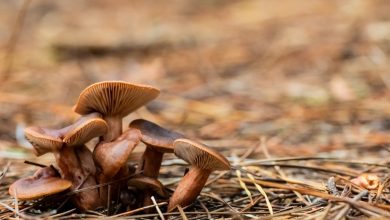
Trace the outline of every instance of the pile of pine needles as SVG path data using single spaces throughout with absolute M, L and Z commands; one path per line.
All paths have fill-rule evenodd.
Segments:
M 336 157 L 329 155 L 306 157 L 289 157 L 277 158 L 270 155 L 267 148 L 267 141 L 263 137 L 259 142 L 235 155 L 227 155 L 232 164 L 232 170 L 217 172 L 211 175 L 205 187 L 195 203 L 176 212 L 164 213 L 167 202 L 155 203 L 156 212 L 147 214 L 142 212 L 146 207 L 121 213 L 113 212 L 110 218 L 204 219 L 219 218 L 232 218 L 236 219 L 257 218 L 266 218 L 287 219 L 291 218 L 304 219 L 338 219 L 360 217 L 390 217 L 389 166 L 379 157 L 375 158 L 375 152 L 360 149 L 361 157 L 355 160 Z M 70 194 L 82 191 L 82 189 L 32 202 L 19 202 L 7 195 L 7 187 L 11 182 L 28 173 L 22 174 L 25 170 L 9 170 L 13 163 L 8 162 L 1 172 L 0 177 L 1 185 L 0 218 L 14 218 L 18 216 L 27 219 L 45 218 L 60 219 L 85 218 L 107 218 L 104 211 L 89 211 L 85 213 L 80 213 L 75 209 L 67 204 Z M 161 172 L 161 180 L 168 189 L 174 190 L 175 186 L 184 174 L 183 165 L 184 161 L 174 158 L 168 158 L 163 164 Z M 349 181 L 363 173 L 368 173 L 376 175 L 380 178 L 380 184 L 376 189 L 368 190 Z M 264 155 L 266 159 L 255 159 L 250 156 L 260 153 Z M 377 148 L 385 148 L 382 146 L 373 146 Z M 225 148 L 226 152 L 232 151 Z
M 390 136 L 389 15 L 390 5 L 384 0 L 340 2 L 336 0 L 303 2 L 298 0 L 278 1 L 260 1 L 256 0 L 234 1 L 221 0 L 204 3 L 197 1 L 117 1 L 108 3 L 104 0 L 84 1 L 80 4 L 73 1 L 25 0 L 17 4 L 12 1 L 0 1 L 1 30 L 8 30 L 10 34 L 0 34 L 0 43 L 6 47 L 1 51 L 5 62 L 1 62 L 0 85 L 0 218 L 18 218 L 31 219 L 42 218 L 63 219 L 86 218 L 107 218 L 107 209 L 80 213 L 68 203 L 69 195 L 85 189 L 29 202 L 17 201 L 8 194 L 8 186 L 16 180 L 31 175 L 37 168 L 33 162 L 49 165 L 54 161 L 50 158 L 40 157 L 38 162 L 23 138 L 23 127 L 33 124 L 48 127 L 60 127 L 74 120 L 78 116 L 72 113 L 73 101 L 82 89 L 94 82 L 114 79 L 154 85 L 163 91 L 158 99 L 126 118 L 127 122 L 140 118 L 144 118 L 202 141 L 225 155 L 234 167 L 228 172 L 214 172 L 195 203 L 176 212 L 165 213 L 167 202 L 156 201 L 154 213 L 145 214 L 145 208 L 120 213 L 115 209 L 110 212 L 110 218 L 201 219 L 221 218 L 244 219 L 250 218 L 297 219 L 347 219 L 377 217 L 390 218 L 389 181 Z M 164 161 L 159 179 L 172 192 L 185 173 L 184 161 L 168 156 Z M 366 173 L 379 177 L 379 187 L 369 190 L 350 181 Z M 140 155 L 135 153 L 129 161 L 136 161 Z

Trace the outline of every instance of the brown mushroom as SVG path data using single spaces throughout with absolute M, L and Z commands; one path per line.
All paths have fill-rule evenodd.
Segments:
M 108 125 L 108 133 L 102 137 L 100 144 L 96 146 L 93 153 L 94 155 L 95 161 L 102 169 L 104 173 L 110 176 L 99 176 L 101 183 L 105 183 L 110 181 L 113 177 L 111 175 L 116 173 L 116 166 L 109 166 L 104 162 L 110 162 L 110 158 L 102 159 L 103 155 L 109 152 L 106 147 L 110 146 L 117 149 L 123 149 L 129 146 L 126 152 L 131 152 L 134 146 L 126 145 L 126 143 L 120 142 L 124 145 L 117 143 L 113 145 L 107 144 L 103 144 L 112 141 L 119 137 L 122 133 L 122 118 L 144 105 L 158 96 L 159 90 L 153 87 L 145 85 L 134 84 L 121 81 L 107 81 L 93 84 L 82 91 L 74 108 L 74 111 L 82 115 L 94 112 L 98 112 L 102 114 L 104 119 Z M 116 175 L 123 176 L 129 175 L 127 168 L 124 164 Z M 113 151 L 112 154 L 115 154 L 115 157 L 119 156 L 117 151 Z M 103 187 L 102 190 L 104 194 L 107 187 Z M 108 171 L 108 169 L 114 169 L 115 171 Z M 120 164 L 116 161 L 115 165 Z M 125 158 L 126 162 L 129 158 Z
M 26 139 L 33 145 L 33 151 L 35 155 L 40 156 L 49 152 L 59 151 L 62 147 L 63 143 L 59 133 L 57 130 L 48 129 L 39 127 L 27 127 L 24 131 Z
M 185 137 L 182 134 L 172 131 L 166 129 L 156 124 L 146 120 L 142 119 L 137 119 L 130 123 L 129 127 L 135 129 L 139 130 L 141 133 L 141 141 L 146 144 L 146 148 L 144 153 L 139 164 L 138 170 L 140 171 L 143 170 L 143 175 L 148 177 L 157 178 L 159 173 L 164 152 L 165 153 L 173 153 L 173 142 L 177 139 Z
M 104 141 L 109 142 L 117 138 L 122 132 L 122 118 L 144 105 L 158 96 L 159 90 L 156 88 L 146 85 L 134 84 L 121 81 L 107 81 L 93 84 L 82 91 L 74 108 L 74 111 L 82 115 L 88 114 L 92 112 L 98 112 L 102 114 L 104 119 L 108 124 L 109 129 L 107 133 L 103 138 Z
M 93 138 L 101 135 L 107 133 L 108 129 L 108 125 L 101 117 L 100 113 L 91 113 L 82 117 L 82 120 L 79 120 L 74 124 L 64 129 L 67 132 L 64 132 L 63 141 L 68 146 L 78 146 L 84 144 Z
M 182 134 L 172 131 L 166 129 L 156 124 L 146 120 L 142 119 L 138 119 L 131 122 L 129 126 L 130 128 L 139 130 L 141 133 L 141 141 L 146 144 L 146 148 L 142 156 L 137 171 L 143 171 L 144 176 L 153 178 L 157 179 L 161 165 L 164 153 L 173 153 L 173 144 L 174 140 L 184 137 Z M 144 197 L 143 206 L 147 206 L 152 204 L 151 195 L 152 195 L 150 191 L 144 191 Z M 146 210 L 147 213 L 150 210 Z
M 94 152 L 94 160 L 98 163 L 105 180 L 108 180 L 116 175 L 122 167 L 126 166 L 127 160 L 130 154 L 140 141 L 141 134 L 138 130 L 134 129 L 129 129 L 113 141 L 108 143 L 102 142 L 95 147 L 102 149 Z
M 130 154 L 138 144 L 140 141 L 140 137 L 141 135 L 139 131 L 134 129 L 129 129 L 116 139 L 112 142 L 104 143 L 106 142 L 101 142 L 95 147 L 100 149 L 94 151 L 94 160 L 98 165 L 100 169 L 100 174 L 98 174 L 98 179 L 100 184 L 109 182 L 113 179 L 123 178 L 129 174 L 128 168 L 126 164 Z M 108 196 L 108 186 L 100 187 L 100 196 L 104 204 L 106 204 Z M 117 183 L 112 189 L 112 194 L 117 195 L 117 191 L 125 187 L 125 183 Z
M 9 194 L 16 197 L 20 200 L 32 200 L 59 193 L 64 191 L 70 188 L 72 184 L 69 180 L 62 179 L 59 177 L 57 172 L 51 167 L 44 167 L 37 170 L 33 176 L 20 179 L 13 183 L 9 188 Z
M 37 127 L 27 127 L 24 132 L 27 140 L 33 145 L 34 152 L 38 157 L 49 152 L 55 152 L 60 150 L 64 144 L 64 142 L 68 146 L 75 146 L 86 143 L 91 139 L 98 136 L 106 133 L 108 128 L 106 122 L 102 119 L 100 113 L 92 113 L 82 117 L 73 124 L 64 128 L 60 129 L 52 129 Z
M 132 208 L 144 207 L 152 204 L 151 196 L 153 195 L 157 195 L 163 198 L 167 198 L 168 197 L 168 193 L 165 188 L 161 183 L 161 182 L 154 178 L 143 176 L 145 175 L 138 175 L 128 180 L 128 185 L 130 189 L 134 188 L 136 191 L 132 193 L 136 198 L 136 207 Z M 144 209 L 144 213 L 149 213 L 154 209 L 148 208 L 150 209 Z
M 168 197 L 168 193 L 165 189 L 161 182 L 154 178 L 147 177 L 142 175 L 138 175 L 127 181 L 128 186 L 134 187 L 138 190 L 150 190 L 154 192 L 160 196 L 164 198 Z
M 26 129 L 26 137 L 33 145 L 37 152 L 46 153 L 51 151 L 54 155 L 62 177 L 72 182 L 72 189 L 97 185 L 95 177 L 96 171 L 92 153 L 84 144 L 94 137 L 101 136 L 105 134 L 107 130 L 107 125 L 104 120 L 101 119 L 99 113 L 92 113 L 82 117 L 72 125 L 59 130 L 39 128 L 30 128 Z M 96 208 L 100 203 L 99 194 L 98 189 L 93 189 L 73 195 L 73 200 L 76 206 L 83 210 Z M 52 147 L 49 143 L 53 143 Z M 51 141 L 56 139 L 56 142 Z M 61 141 L 61 146 L 59 143 Z
M 171 198 L 170 199 L 168 207 L 168 211 L 174 210 L 178 205 L 182 206 L 186 206 L 192 203 L 200 193 L 208 178 L 212 171 L 217 170 L 230 170 L 230 165 L 228 161 L 225 157 L 201 143 L 186 139 L 179 139 L 174 141 L 174 151 L 175 155 L 189 163 L 191 167 L 189 171 L 179 183 Z
M 72 190 L 78 189 L 85 188 L 97 185 L 96 174 L 96 168 L 93 159 L 93 155 L 91 151 L 84 145 L 80 145 L 75 148 L 71 147 L 64 147 L 60 152 L 57 162 L 62 174 L 63 178 L 64 178 L 72 182 Z M 84 210 L 92 210 L 96 208 L 101 205 L 103 200 L 100 197 L 99 190 L 96 188 L 86 190 L 73 195 L 72 198 L 73 202 L 79 209 Z

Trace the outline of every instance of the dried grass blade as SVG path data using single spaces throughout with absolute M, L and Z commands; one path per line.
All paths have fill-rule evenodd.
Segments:
M 205 211 L 207 214 L 207 218 L 210 219 L 212 218 L 210 213 L 208 209 L 200 199 L 199 202 L 201 206 Z
M 188 219 L 183 209 L 179 204 L 177 207 L 180 213 L 182 219 L 184 220 L 188 220 Z
M 1 205 L 18 216 L 22 217 L 24 219 L 36 219 L 29 216 L 16 211 L 15 209 L 8 205 L 2 202 L 0 202 L 0 206 Z
M 147 209 L 150 208 L 155 207 L 155 204 L 147 206 L 146 206 L 136 209 L 125 212 L 115 215 L 108 217 L 111 218 L 115 218 L 131 215 Z M 167 205 L 167 202 L 162 202 L 157 204 L 158 206 Z
M 271 216 L 272 214 L 273 216 L 273 209 L 271 204 L 269 200 L 267 195 L 263 189 L 260 185 L 256 183 L 254 177 L 250 174 L 249 173 L 246 175 L 250 178 L 249 179 L 253 181 L 253 183 L 260 193 L 264 196 L 266 203 L 267 206 Z
M 343 202 L 348 203 L 358 208 L 362 208 L 382 215 L 388 217 L 390 217 L 390 212 L 387 212 L 390 210 L 390 206 L 389 205 L 381 204 L 370 204 L 366 202 L 360 201 L 354 201 L 354 200 L 350 198 L 340 197 L 334 196 L 321 191 L 308 189 L 306 188 L 299 187 L 276 183 L 265 181 L 259 180 L 255 180 L 256 183 L 264 185 L 281 189 L 286 189 L 294 191 L 297 191 L 301 193 L 318 197 L 325 199 L 332 200 L 339 202 Z M 241 180 L 248 183 L 252 183 L 253 182 L 249 179 L 245 179 L 245 178 Z
M 343 209 L 338 213 L 334 219 L 336 220 L 343 219 L 350 209 L 351 207 L 351 205 L 347 203 Z M 368 192 L 369 191 L 365 190 L 361 192 L 352 199 L 355 201 L 357 201 L 367 194 Z
M 326 207 L 325 209 L 318 218 L 320 220 L 325 220 L 327 217 L 332 207 L 332 203 L 329 203 Z
M 155 196 L 151 196 L 151 199 L 158 213 L 160 218 L 162 219 L 160 220 L 165 220 L 165 219 L 156 201 L 154 197 Z
M 3 169 L 0 174 L 0 183 L 1 181 L 6 175 L 6 174 L 8 171 L 11 164 L 11 163 L 9 160 Z
M 261 142 L 261 147 L 264 154 L 267 158 L 271 158 L 271 154 L 270 156 L 267 146 L 266 139 L 264 136 L 260 138 Z M 281 170 L 280 166 L 276 165 L 275 161 L 274 163 L 273 161 L 271 164 L 277 172 L 283 179 L 287 179 L 287 177 L 283 171 Z M 293 191 L 297 196 L 300 200 L 308 206 L 311 205 L 310 203 L 306 201 L 304 197 L 298 192 L 297 191 Z
M 251 204 L 255 204 L 254 203 L 251 193 L 246 186 L 246 185 L 242 180 L 241 176 L 241 172 L 240 170 L 236 170 L 236 174 L 238 178 L 238 180 L 240 184 L 240 185 L 244 190 L 248 196 L 250 200 Z
M 50 218 L 53 219 L 58 218 L 63 216 L 68 215 L 73 212 L 76 211 L 76 208 L 75 208 L 68 210 L 64 212 L 51 215 Z

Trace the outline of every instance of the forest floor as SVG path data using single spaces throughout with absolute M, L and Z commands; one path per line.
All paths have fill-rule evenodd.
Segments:
M 125 124 L 137 118 L 144 118 L 197 139 L 218 150 L 228 158 L 233 167 L 231 171 L 213 173 L 197 201 L 182 212 L 165 213 L 164 217 L 196 219 L 224 218 L 327 219 L 353 219 L 357 217 L 390 218 L 390 58 L 390 3 L 384 0 L 310 1 L 289 0 L 283 1 L 251 0 L 240 1 L 214 0 L 205 2 L 172 0 L 166 1 L 96 1 L 2 0 L 0 6 L 0 218 L 15 218 L 15 212 L 26 218 L 31 215 L 56 219 L 81 218 L 104 218 L 104 214 L 97 212 L 80 213 L 71 207 L 57 207 L 40 201 L 15 204 L 15 200 L 8 194 L 8 186 L 18 178 L 31 175 L 37 167 L 25 164 L 26 160 L 48 165 L 54 162 L 52 156 L 35 157 L 23 136 L 24 126 L 62 127 L 73 121 L 79 116 L 71 110 L 80 92 L 94 82 L 106 80 L 121 80 L 152 85 L 162 90 L 157 99 L 125 118 Z M 183 163 L 169 155 L 165 160 L 161 172 L 161 181 L 171 190 L 183 175 Z M 379 185 L 371 190 L 350 182 L 365 173 L 378 177 Z M 112 213 L 119 218 L 161 218 L 157 213 L 145 214 L 141 211 L 136 213 Z M 164 211 L 166 203 L 162 203 L 160 208 Z M 141 153 L 135 152 L 134 159 Z

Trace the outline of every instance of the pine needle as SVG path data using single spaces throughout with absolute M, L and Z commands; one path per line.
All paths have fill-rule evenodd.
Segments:
M 188 219 L 183 209 L 179 204 L 177 207 L 183 220 L 188 220 Z
M 250 174 L 248 172 L 247 177 L 248 175 L 249 179 L 253 181 L 253 183 L 260 193 L 264 196 L 268 209 L 270 213 L 270 215 L 273 215 L 273 209 L 271 204 L 269 200 L 267 195 L 263 189 L 260 185 L 256 183 L 254 177 Z
M 160 218 L 162 219 L 160 220 L 165 220 L 165 219 L 160 209 L 159 208 L 159 207 L 154 197 L 155 196 L 151 196 L 151 199 L 158 213 Z
M 245 192 L 248 196 L 250 200 L 251 204 L 255 204 L 254 203 L 251 193 L 248 189 L 246 185 L 242 180 L 241 176 L 241 172 L 240 170 L 236 170 L 236 174 L 241 187 L 243 188 Z
M 128 211 L 115 215 L 108 217 L 111 218 L 115 218 L 131 215 L 139 212 L 150 208 L 155 207 L 155 204 L 146 206 L 136 209 Z M 167 202 L 162 202 L 157 204 L 158 206 L 167 205 Z

